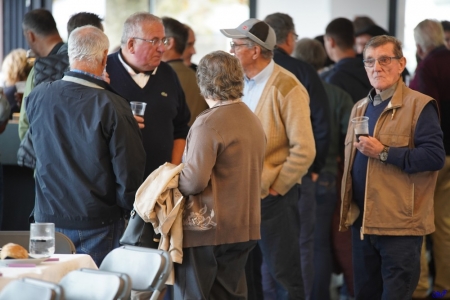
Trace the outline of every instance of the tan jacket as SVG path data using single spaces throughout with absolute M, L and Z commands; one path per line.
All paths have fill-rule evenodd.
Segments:
M 301 183 L 301 179 L 307 172 L 315 157 L 315 145 L 310 118 L 309 95 L 304 87 L 293 74 L 276 64 L 273 71 L 267 82 L 255 111 L 261 122 L 267 138 L 267 143 L 262 176 L 261 193 L 261 198 L 267 197 L 270 186 L 283 196 L 297 183 Z
M 182 263 L 183 254 L 182 249 L 183 234 L 182 225 L 182 214 L 184 198 L 178 189 L 178 184 L 179 174 L 183 168 L 183 164 L 177 165 L 169 163 L 165 163 L 149 175 L 136 192 L 134 207 L 139 216 L 146 222 L 151 222 L 157 234 L 161 233 L 161 240 L 159 245 L 159 249 L 169 251 L 173 262 Z
M 431 171 L 408 174 L 396 166 L 382 163 L 379 159 L 369 158 L 367 167 L 366 190 L 364 202 L 364 213 L 361 231 L 361 239 L 363 234 L 386 235 L 408 235 L 419 236 L 429 234 L 435 230 L 433 204 L 434 190 L 438 171 Z M 379 140 L 382 144 L 393 147 L 403 147 L 414 148 L 415 125 L 425 105 L 434 100 L 428 96 L 414 91 L 405 86 L 400 79 L 390 102 L 380 116 L 375 126 L 373 136 Z M 357 149 L 353 145 L 355 138 L 353 126 L 350 121 L 345 142 L 345 159 L 341 195 L 342 199 L 340 228 L 341 232 L 347 230 L 359 216 L 359 209 L 352 199 L 352 182 L 351 171 Z M 350 118 L 364 115 L 369 102 L 368 98 L 364 98 L 354 105 Z

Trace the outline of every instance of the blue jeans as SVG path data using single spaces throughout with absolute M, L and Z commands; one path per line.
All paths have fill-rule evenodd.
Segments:
M 276 291 L 276 299 L 305 299 L 302 278 L 299 244 L 299 238 L 298 189 L 296 184 L 283 196 L 268 196 L 261 200 L 261 239 L 258 243 L 262 253 L 264 263 L 266 263 L 269 274 L 275 281 Z
M 75 246 L 77 254 L 86 254 L 90 255 L 98 266 L 99 266 L 107 254 L 114 249 L 120 246 L 119 240 L 124 231 L 125 223 L 123 219 L 121 219 L 107 226 L 93 229 L 82 230 L 58 228 L 55 228 L 55 230 L 64 234 L 71 239 Z
M 316 183 L 312 181 L 311 174 L 309 173 L 302 178 L 301 191 L 301 196 L 299 192 L 299 203 L 298 207 L 299 211 L 300 221 L 299 225 L 300 229 L 299 242 L 301 262 L 303 283 L 305 292 L 305 299 L 311 299 L 311 295 L 315 270 L 314 269 L 314 247 L 316 207 Z
M 321 173 L 316 183 L 316 219 L 314 231 L 314 281 L 311 295 L 311 299 L 318 300 L 330 300 L 330 293 L 329 289 L 331 278 L 333 261 L 332 257 L 331 234 L 333 213 L 335 209 L 337 200 L 336 179 L 336 175 L 331 173 Z
M 420 256 L 423 236 L 390 236 L 364 235 L 364 240 L 360 239 L 360 227 L 352 227 L 353 262 L 354 274 L 355 296 L 355 300 L 410 300 L 419 280 L 420 272 Z

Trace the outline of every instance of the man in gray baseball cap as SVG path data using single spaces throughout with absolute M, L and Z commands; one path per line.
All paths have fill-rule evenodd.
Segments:
M 221 29 L 220 31 L 227 37 L 234 39 L 243 39 L 247 38 L 255 42 L 266 49 L 272 51 L 276 44 L 276 38 L 275 31 L 266 23 L 257 19 L 251 18 L 243 23 L 235 29 Z
M 299 243 L 298 185 L 315 158 L 315 147 L 310 118 L 309 97 L 307 91 L 294 75 L 274 62 L 272 58 L 276 40 L 275 31 L 266 23 L 256 19 L 249 19 L 234 29 L 221 29 L 224 35 L 231 38 L 231 51 L 240 61 L 245 74 L 243 102 L 259 117 L 267 137 L 267 143 L 261 183 L 261 238 L 258 242 L 259 248 L 271 274 L 277 283 L 277 299 L 305 299 L 301 271 Z M 260 265 L 252 266 L 247 265 L 247 282 L 249 289 L 249 299 L 261 299 L 253 288 L 262 284 L 251 281 L 261 276 L 252 276 L 255 272 L 260 273 Z M 253 250 L 249 258 L 249 263 L 259 260 L 254 258 L 258 252 Z

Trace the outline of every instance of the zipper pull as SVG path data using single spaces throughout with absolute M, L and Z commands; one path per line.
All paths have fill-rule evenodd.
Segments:
M 360 231 L 360 239 L 363 240 L 364 240 L 363 228 L 361 226 Z
M 391 120 L 393 120 L 396 110 L 396 108 L 394 108 L 391 116 Z

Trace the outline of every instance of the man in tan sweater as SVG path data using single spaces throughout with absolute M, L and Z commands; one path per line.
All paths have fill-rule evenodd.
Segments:
M 310 119 L 309 98 L 307 91 L 294 75 L 275 63 L 272 59 L 276 39 L 274 30 L 265 22 L 250 18 L 235 29 L 222 29 L 221 32 L 226 36 L 232 38 L 231 51 L 241 62 L 245 75 L 244 95 L 242 99 L 260 119 L 267 138 L 267 142 L 261 184 L 261 239 L 258 243 L 263 259 L 267 264 L 272 277 L 276 280 L 278 299 L 304 299 L 299 252 L 299 236 L 298 193 L 297 186 L 314 160 L 315 154 L 315 146 Z M 252 270 L 253 274 L 248 274 L 249 299 L 257 299 L 261 297 L 252 288 L 261 284 L 252 281 L 252 275 L 260 270 L 258 264 Z M 249 257 L 249 263 L 256 261 L 254 257 Z M 254 256 L 258 251 L 252 251 Z
M 162 18 L 166 36 L 168 42 L 162 55 L 162 61 L 167 62 L 174 70 L 177 74 L 186 98 L 186 102 L 191 113 L 191 118 L 188 124 L 190 126 L 192 125 L 196 118 L 200 113 L 208 108 L 208 106 L 201 94 L 197 82 L 195 71 L 185 65 L 182 58 L 182 55 L 185 49 L 189 34 L 186 26 L 173 18 L 166 17 Z

